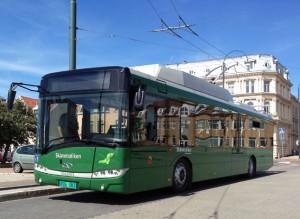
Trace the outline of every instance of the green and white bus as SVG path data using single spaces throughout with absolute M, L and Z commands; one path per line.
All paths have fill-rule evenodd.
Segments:
M 272 148 L 273 138 L 273 123 L 271 118 L 248 107 L 233 102 L 230 93 L 224 89 L 184 72 L 160 66 L 156 72 L 143 73 L 133 69 L 120 67 L 107 67 L 73 70 L 48 74 L 44 76 L 38 89 L 39 93 L 38 134 L 35 158 L 35 181 L 40 184 L 55 185 L 68 188 L 127 194 L 166 187 L 172 187 L 177 193 L 186 190 L 194 182 L 247 173 L 249 177 L 254 177 L 257 171 L 268 170 L 273 164 Z M 15 86 L 26 87 L 26 84 L 13 83 L 9 92 L 8 104 L 10 105 L 15 94 Z

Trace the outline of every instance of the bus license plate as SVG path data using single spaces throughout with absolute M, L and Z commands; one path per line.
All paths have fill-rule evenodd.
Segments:
M 59 181 L 59 187 L 68 188 L 73 189 L 77 189 L 77 183 L 75 182 Z

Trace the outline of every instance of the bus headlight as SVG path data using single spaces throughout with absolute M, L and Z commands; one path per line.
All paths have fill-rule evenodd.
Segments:
M 125 174 L 129 169 L 130 168 L 126 168 L 124 169 L 120 169 L 108 170 L 104 170 L 95 172 L 92 174 L 92 178 L 108 178 L 119 177 Z

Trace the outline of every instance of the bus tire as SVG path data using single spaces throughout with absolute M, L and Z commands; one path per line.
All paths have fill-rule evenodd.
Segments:
M 252 158 L 251 156 L 248 162 L 248 172 L 247 174 L 248 178 L 254 178 L 256 174 L 256 164 L 255 159 L 252 155 Z
M 185 191 L 190 186 L 191 182 L 191 170 L 187 161 L 185 161 L 187 160 L 182 158 L 178 160 L 174 166 L 173 177 L 172 183 L 172 187 L 173 191 L 177 193 Z

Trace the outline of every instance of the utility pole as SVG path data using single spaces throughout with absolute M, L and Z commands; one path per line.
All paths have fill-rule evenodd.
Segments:
M 300 159 L 300 101 L 299 103 L 300 99 L 300 83 L 298 86 L 298 100 L 297 104 L 298 112 L 298 139 L 297 143 L 299 144 L 297 144 L 298 148 L 298 155 Z
M 76 28 L 77 30 L 76 23 L 76 0 L 70 0 L 70 25 L 69 30 L 70 28 L 69 37 L 69 70 L 75 70 L 76 68 Z

